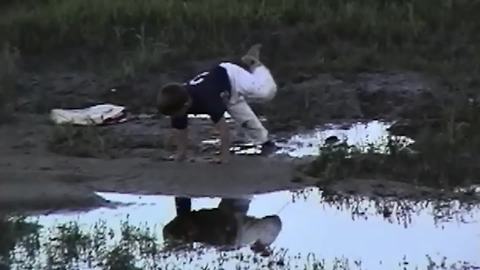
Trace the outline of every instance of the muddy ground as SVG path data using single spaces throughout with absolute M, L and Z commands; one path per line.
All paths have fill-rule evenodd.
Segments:
M 156 90 L 168 80 L 181 78 L 178 74 L 153 74 L 122 83 L 104 79 L 99 75 L 87 72 L 52 71 L 39 73 L 27 72 L 23 74 L 18 86 L 20 90 L 15 121 L 0 126 L 0 207 L 4 210 L 39 210 L 44 211 L 92 207 L 108 203 L 96 196 L 93 191 L 107 191 L 152 194 L 170 194 L 196 196 L 231 196 L 305 187 L 316 183 L 316 179 L 297 177 L 296 165 L 303 164 L 309 160 L 295 160 L 280 156 L 237 156 L 228 164 L 219 165 L 210 163 L 203 158 L 212 154 L 212 150 L 198 147 L 200 141 L 214 136 L 208 121 L 195 119 L 191 133 L 192 150 L 196 162 L 178 163 L 165 160 L 172 152 L 168 120 L 159 116 L 139 117 L 143 114 L 156 114 L 153 102 Z M 267 118 L 266 124 L 275 138 L 283 138 L 325 123 L 337 123 L 377 119 L 396 120 L 437 114 L 445 96 L 440 95 L 442 87 L 440 80 L 416 72 L 381 72 L 377 73 L 341 74 L 294 74 L 286 79 L 279 78 L 280 92 L 271 104 L 255 105 L 255 110 Z M 80 131 L 61 131 L 48 120 L 48 112 L 54 108 L 78 108 L 108 102 L 128 107 L 131 120 L 123 124 L 98 128 L 86 135 Z M 64 136 L 71 136 L 66 144 Z

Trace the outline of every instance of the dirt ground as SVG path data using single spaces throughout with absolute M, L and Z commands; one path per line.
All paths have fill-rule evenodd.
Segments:
M 35 210 L 48 211 L 93 207 L 109 203 L 94 195 L 95 190 L 126 193 L 186 195 L 191 196 L 232 196 L 306 187 L 315 184 L 315 179 L 299 178 L 295 168 L 308 160 L 295 160 L 280 156 L 235 156 L 229 164 L 212 164 L 202 159 L 210 150 L 192 148 L 197 153 L 195 162 L 178 163 L 164 160 L 170 153 L 168 120 L 160 118 L 133 119 L 123 124 L 101 128 L 110 138 L 121 139 L 114 147 L 113 155 L 106 157 L 81 157 L 68 155 L 68 148 L 54 154 L 48 144 L 56 127 L 48 121 L 48 112 L 54 108 L 78 108 L 105 102 L 126 106 L 133 115 L 155 112 L 152 102 L 156 89 L 163 83 L 172 78 L 169 74 L 149 76 L 121 85 L 102 80 L 96 74 L 77 72 L 47 72 L 42 74 L 24 73 L 19 87 L 22 91 L 17 108 L 18 113 L 14 122 L 0 126 L 0 206 L 2 210 L 28 211 Z M 255 110 L 267 118 L 267 126 L 276 137 L 286 137 L 324 123 L 358 120 L 383 119 L 398 119 L 415 115 L 418 111 L 435 113 L 436 99 L 434 88 L 440 87 L 437 81 L 424 75 L 412 72 L 384 72 L 349 75 L 327 74 L 309 74 L 289 81 L 279 80 L 280 89 L 277 97 L 271 104 L 255 106 Z M 201 140 L 212 136 L 208 121 L 196 120 L 191 131 L 192 146 L 198 145 Z

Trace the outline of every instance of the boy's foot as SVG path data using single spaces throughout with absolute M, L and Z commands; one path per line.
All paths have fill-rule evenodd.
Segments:
M 248 65 L 250 69 L 251 69 L 257 66 L 261 65 L 260 58 L 260 52 L 262 45 L 260 44 L 254 44 L 241 59 L 242 61 L 243 62 Z
M 264 156 L 269 155 L 275 152 L 278 148 L 274 142 L 270 140 L 261 145 L 261 155 Z

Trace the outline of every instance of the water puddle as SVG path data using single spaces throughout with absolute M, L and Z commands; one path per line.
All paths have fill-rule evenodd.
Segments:
M 404 146 L 414 142 L 407 137 L 397 136 L 391 136 L 388 131 L 391 123 L 375 121 L 364 123 L 357 123 L 350 125 L 337 125 L 333 124 L 324 126 L 303 134 L 295 135 L 287 140 L 277 144 L 281 148 L 276 154 L 285 154 L 294 157 L 317 156 L 320 152 L 320 147 L 324 146 L 328 143 L 345 142 L 349 145 L 353 145 L 361 148 L 365 148 L 369 147 L 374 149 L 378 152 L 386 152 L 389 138 L 397 141 L 400 145 Z
M 392 139 L 402 146 L 406 146 L 414 141 L 404 136 L 391 136 L 388 131 L 391 123 L 376 121 L 365 122 L 367 123 L 342 124 L 331 124 L 320 127 L 308 132 L 295 135 L 289 138 L 278 138 L 274 140 L 278 148 L 274 153 L 278 155 L 286 155 L 292 157 L 318 156 L 320 152 L 320 148 L 328 143 L 344 142 L 350 145 L 354 145 L 361 148 L 371 148 L 378 152 L 386 152 L 388 140 Z M 230 150 L 238 155 L 259 155 L 262 151 L 260 146 L 256 146 L 252 144 L 235 144 Z M 219 139 L 209 139 L 201 142 L 206 146 L 214 146 L 218 147 L 220 143 Z
M 40 249 L 33 264 L 46 265 L 53 262 L 53 254 L 60 254 L 61 262 L 65 263 L 66 248 L 58 243 L 62 239 L 72 246 L 72 241 L 89 242 L 77 230 L 84 230 L 88 235 L 99 237 L 90 248 L 84 246 L 73 269 L 103 269 L 97 263 L 112 264 L 111 257 L 125 258 L 123 250 L 127 249 L 136 266 L 143 269 L 272 269 L 423 269 L 444 263 L 447 267 L 472 267 L 455 269 L 474 269 L 480 265 L 480 210 L 476 208 L 467 209 L 454 202 L 437 206 L 433 203 L 393 202 L 375 202 L 358 199 L 333 202 L 328 202 L 316 188 L 300 192 L 277 192 L 239 199 L 202 198 L 180 199 L 169 196 L 146 196 L 106 193 L 98 193 L 103 197 L 114 202 L 122 202 L 124 206 L 113 208 L 100 208 L 89 212 L 45 215 L 29 217 L 27 221 L 34 221 L 44 226 L 39 237 Z M 71 229 L 70 236 L 63 231 L 59 234 L 58 225 L 70 222 L 77 224 L 79 229 Z M 168 249 L 165 243 L 164 234 L 171 240 L 187 237 L 194 242 L 189 245 L 180 245 L 168 240 Z M 126 230 L 125 220 L 134 228 L 143 228 L 144 234 L 139 234 L 140 229 Z M 17 257 L 25 257 L 25 250 L 17 246 Z M 126 243 L 122 249 L 117 246 L 122 243 Z M 86 262 L 89 256 L 94 261 Z M 97 255 L 103 251 L 108 255 Z M 18 265 L 15 269 L 25 269 Z M 60 247 L 62 252 L 55 251 Z

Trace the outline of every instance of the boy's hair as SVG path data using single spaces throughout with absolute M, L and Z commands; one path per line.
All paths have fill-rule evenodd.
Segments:
M 181 84 L 177 83 L 171 83 L 162 87 L 157 96 L 157 108 L 159 112 L 165 115 L 172 115 L 179 111 L 189 100 L 189 95 L 185 86 Z

